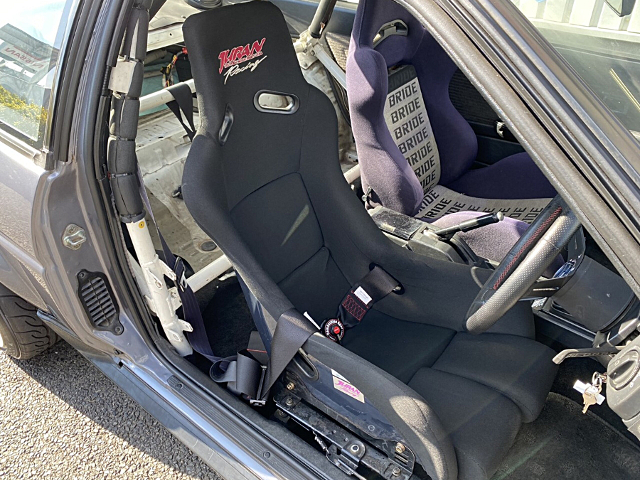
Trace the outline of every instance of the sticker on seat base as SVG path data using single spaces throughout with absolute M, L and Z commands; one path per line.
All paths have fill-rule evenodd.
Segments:
M 361 402 L 361 403 L 365 403 L 365 398 L 362 392 L 353 385 L 343 376 L 339 373 L 332 369 L 333 383 L 334 388 L 347 395 Z

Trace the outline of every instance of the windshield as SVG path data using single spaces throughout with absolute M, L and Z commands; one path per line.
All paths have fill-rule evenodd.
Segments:
M 583 0 L 578 1 L 564 0 L 513 0 L 513 2 L 576 71 L 584 81 L 629 130 L 640 140 L 640 2 L 637 2 L 631 13 L 620 17 L 605 1 Z

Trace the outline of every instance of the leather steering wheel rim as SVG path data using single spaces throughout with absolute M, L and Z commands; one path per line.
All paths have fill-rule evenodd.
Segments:
M 483 286 L 471 305 L 466 316 L 466 329 L 470 332 L 476 334 L 482 333 L 492 326 L 527 293 L 560 252 L 565 247 L 581 225 L 566 203 L 557 195 L 545 208 L 504 258 Z

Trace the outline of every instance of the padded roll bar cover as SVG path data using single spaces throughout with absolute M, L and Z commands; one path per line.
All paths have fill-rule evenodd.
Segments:
M 114 95 L 112 98 L 112 108 L 110 112 L 109 129 L 110 134 L 121 138 L 130 139 L 135 139 L 137 132 L 140 104 L 140 100 L 136 98 L 131 98 L 120 95 Z
M 131 12 L 128 22 L 125 37 L 120 51 L 121 55 L 140 61 L 144 61 L 146 54 L 147 41 L 149 24 L 149 18 L 148 5 L 144 5 L 151 2 L 139 2 L 143 4 L 135 7 Z
M 353 353 L 319 334 L 313 334 L 302 347 L 307 353 L 344 376 L 364 394 L 365 398 L 383 414 L 396 429 L 409 443 L 408 447 L 412 450 L 429 476 L 435 480 L 454 480 L 458 478 L 457 460 L 454 448 L 439 419 L 427 402 L 410 387 Z
M 111 187 L 114 193 L 114 198 L 117 210 L 123 222 L 128 223 L 136 222 L 144 218 L 145 212 L 139 192 L 139 180 L 136 174 L 137 170 L 137 159 L 135 151 L 135 141 L 115 137 L 111 136 L 108 140 L 107 157 L 107 166 L 110 176 L 110 181 Z

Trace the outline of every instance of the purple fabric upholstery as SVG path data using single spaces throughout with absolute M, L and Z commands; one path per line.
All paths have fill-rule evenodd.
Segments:
M 501 261 L 529 226 L 526 222 L 506 217 L 500 222 L 467 232 L 461 232 L 456 234 L 467 243 L 478 256 L 497 262 Z M 440 228 L 444 228 L 458 224 L 464 221 L 484 215 L 483 212 L 462 211 L 444 216 L 430 223 Z M 559 255 L 545 272 L 545 276 L 550 277 L 561 267 L 564 261 Z
M 448 86 L 456 67 L 443 50 L 412 15 L 392 0 L 361 0 L 356 13 L 347 65 L 347 84 L 353 131 L 360 161 L 364 190 L 371 186 L 373 190 L 373 200 L 387 207 L 408 215 L 414 215 L 417 211 L 424 194 L 418 179 L 394 142 L 383 117 L 384 106 L 388 90 L 388 66 L 411 63 L 415 67 L 421 86 L 422 94 L 441 157 L 447 160 L 441 164 L 441 184 L 451 182 L 468 170 L 473 162 L 477 152 L 477 142 L 474 133 L 469 125 L 455 109 L 449 99 Z M 374 37 L 384 23 L 398 19 L 403 20 L 408 26 L 408 36 L 392 36 L 382 41 L 374 51 L 372 46 Z
M 385 122 L 383 114 L 388 87 L 388 68 L 399 64 L 413 64 L 419 78 L 422 94 L 438 148 L 441 162 L 440 184 L 472 196 L 487 198 L 542 198 L 555 196 L 555 192 L 527 154 L 518 154 L 502 160 L 492 167 L 469 171 L 477 154 L 477 139 L 468 122 L 460 115 L 451 102 L 448 91 L 451 78 L 457 67 L 440 46 L 411 14 L 392 0 L 360 0 L 357 10 L 352 35 L 346 73 L 353 132 L 360 161 L 364 191 L 371 187 L 372 200 L 394 210 L 412 216 L 416 214 L 424 193 L 416 176 L 394 142 Z M 389 36 L 373 50 L 373 39 L 383 24 L 400 19 L 408 25 L 408 36 Z
M 470 170 L 458 179 L 445 186 L 450 189 L 470 196 L 481 198 L 505 199 L 550 198 L 556 196 L 556 191 L 526 153 L 519 153 L 505 158 L 490 166 L 478 169 Z

